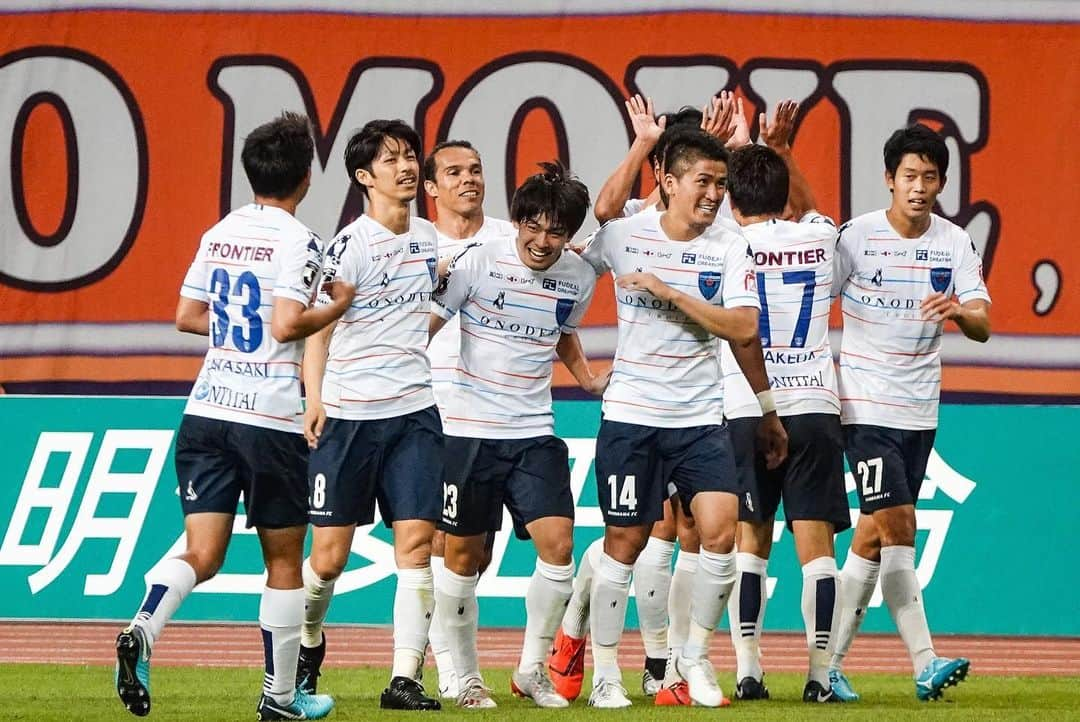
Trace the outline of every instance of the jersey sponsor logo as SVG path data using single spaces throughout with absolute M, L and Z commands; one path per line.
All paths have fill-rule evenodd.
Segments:
M 542 282 L 542 288 L 545 290 L 553 291 L 557 290 L 556 280 L 551 278 L 545 278 Z
M 899 250 L 883 249 L 880 254 L 881 256 L 886 257 L 905 257 L 909 254 L 907 250 Z
M 948 287 L 952 277 L 952 270 L 948 268 L 937 267 L 930 270 L 930 279 L 933 290 L 940 293 L 944 292 Z
M 433 284 L 436 282 L 437 274 L 437 263 L 435 258 L 430 257 L 425 259 L 427 268 L 429 272 L 430 277 Z
M 681 258 L 681 262 L 685 264 L 697 264 L 697 255 L 693 253 L 683 253 Z
M 248 411 L 256 411 L 258 392 L 240 391 L 229 387 L 210 384 L 202 398 L 196 394 L 196 398 L 206 403 L 222 407 Z
M 420 302 L 430 302 L 434 293 L 430 291 L 416 291 L 414 292 L 404 293 L 393 296 L 385 296 L 371 300 L 366 303 L 367 307 L 372 309 Z
M 763 348 L 763 358 L 766 363 L 792 365 L 805 363 L 813 360 L 817 358 L 817 354 L 814 350 L 809 351 L 793 352 L 777 351 L 770 348 Z
M 704 271 L 698 273 L 698 288 L 703 297 L 707 300 L 711 300 L 719 291 L 722 278 L 722 274 L 714 271 Z
M 271 261 L 275 249 L 265 246 L 243 245 L 233 244 L 226 242 L 211 242 L 208 247 L 208 255 L 225 260 L 254 262 Z
M 564 325 L 573 310 L 576 303 L 574 299 L 561 298 L 556 300 L 555 311 L 556 323 L 560 326 Z
M 823 376 L 823 371 L 812 374 L 806 374 L 779 376 L 773 376 L 769 378 L 770 388 L 821 388 L 825 387 Z
M 672 257 L 672 253 L 665 251 L 653 250 L 647 248 L 640 252 L 646 256 L 661 259 L 667 259 Z
M 409 247 L 409 252 L 417 255 L 420 251 L 420 244 L 417 242 L 410 242 Z
M 505 305 L 505 291 L 500 291 L 496 297 L 493 302 L 493 306 L 498 309 L 503 310 Z
M 202 379 L 195 388 L 192 396 L 197 400 L 204 400 L 209 394 L 210 386 L 208 382 Z
M 781 266 L 800 265 L 821 263 L 825 261 L 825 250 L 821 247 L 804 250 L 785 250 L 764 252 L 760 251 L 753 254 L 755 264 L 759 266 Z
M 268 364 L 264 362 L 256 362 L 238 361 L 230 359 L 225 359 L 216 358 L 208 360 L 207 367 L 207 371 L 218 371 L 247 377 L 258 378 L 266 378 L 268 375 Z
M 194 489 L 192 480 L 188 480 L 187 487 L 184 498 L 188 501 L 198 501 L 198 495 Z
M 486 327 L 509 332 L 516 335 L 532 338 L 543 338 L 553 336 L 560 332 L 558 328 L 546 328 L 513 320 L 483 315 L 479 317 L 481 324 Z
M 636 247 L 628 245 L 623 249 L 626 253 L 635 255 L 640 253 L 640 250 Z
M 641 295 L 627 294 L 620 299 L 625 305 L 661 311 L 679 311 L 679 307 L 670 301 L 663 301 L 650 295 Z
M 929 261 L 929 254 L 927 249 L 917 249 L 915 252 L 915 261 Z
M 877 268 L 870 280 L 874 285 L 879 287 L 883 285 L 883 272 L 881 268 Z
M 937 249 L 928 249 L 926 261 L 927 260 L 934 263 L 943 263 L 952 264 L 952 254 L 950 250 Z
M 877 308 L 908 311 L 917 309 L 922 299 L 895 297 L 897 296 L 888 297 L 865 294 L 861 294 L 859 299 L 863 304 Z

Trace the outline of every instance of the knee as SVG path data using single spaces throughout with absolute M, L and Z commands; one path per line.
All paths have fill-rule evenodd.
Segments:
M 184 555 L 185 560 L 195 571 L 197 583 L 202 583 L 214 577 L 219 571 L 223 564 L 224 558 L 224 550 L 212 547 L 197 547 L 188 549 Z
M 571 537 L 564 539 L 560 539 L 548 545 L 541 556 L 545 562 L 555 565 L 564 566 L 571 564 L 573 557 L 573 541 Z
M 879 542 L 878 546 L 914 546 L 916 523 L 913 509 L 910 513 L 892 513 L 884 515 L 882 519 L 874 518 L 878 522 Z
M 677 534 L 677 526 L 674 518 L 666 518 L 655 523 L 651 532 L 651 536 L 668 541 L 675 541 Z
M 395 560 L 399 568 L 421 568 L 429 565 L 432 549 L 432 543 L 430 538 L 416 537 L 404 540 L 402 544 L 395 544 Z
M 342 573 L 346 564 L 349 552 L 348 548 L 343 550 L 337 549 L 313 549 L 310 559 L 310 567 L 321 580 L 328 581 L 337 579 Z
M 700 541 L 700 547 L 710 552 L 715 553 L 723 554 L 731 552 L 734 548 L 735 540 L 735 528 L 726 528 L 708 536 L 702 535 Z
M 633 533 L 621 532 L 607 535 L 604 544 L 604 551 L 607 555 L 624 564 L 633 564 L 644 548 L 648 538 L 648 533 Z

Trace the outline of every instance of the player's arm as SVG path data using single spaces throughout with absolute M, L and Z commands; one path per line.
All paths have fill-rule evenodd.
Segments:
M 763 413 L 756 432 L 758 448 L 765 457 L 768 469 L 777 468 L 787 456 L 787 434 L 777 414 L 763 358 L 763 354 L 759 336 L 755 334 L 754 338 L 747 342 L 730 341 L 729 346 L 745 378 L 756 395 Z
M 274 300 L 271 321 L 271 331 L 275 340 L 281 343 L 299 340 L 308 337 L 340 318 L 349 307 L 355 296 L 355 287 L 339 278 L 323 285 L 322 291 L 329 297 L 329 304 L 308 306 L 291 298 L 276 296 Z
M 322 385 L 327 361 L 330 339 L 338 321 L 334 320 L 320 330 L 306 337 L 302 366 L 302 374 L 306 395 L 306 403 L 303 426 L 305 438 L 310 448 L 316 448 L 326 420 L 326 414 L 321 398 Z
M 206 336 L 209 335 L 209 305 L 205 302 L 184 296 L 180 296 L 176 310 L 175 324 L 178 331 Z
M 436 313 L 432 312 L 429 316 L 429 342 L 445 325 L 448 321 L 448 319 L 444 318 Z
M 761 140 L 784 160 L 789 172 L 789 184 L 788 207 L 793 219 L 798 220 L 807 213 L 816 209 L 816 202 L 808 181 L 795 161 L 792 151 L 791 142 L 794 131 L 795 121 L 800 105 L 793 100 L 784 100 L 776 107 L 772 123 L 768 123 L 766 113 L 761 113 L 759 117 L 760 133 Z
M 644 99 L 639 95 L 635 95 L 625 102 L 627 113 L 636 136 L 626 156 L 605 182 L 597 196 L 594 206 L 594 214 L 598 221 L 602 223 L 622 215 L 624 205 L 629 198 L 635 183 L 640 178 L 642 166 L 648 159 L 649 153 L 655 146 L 666 125 L 666 118 L 661 118 L 659 122 L 654 117 L 652 99 Z
M 742 343 L 749 343 L 757 338 L 759 310 L 751 306 L 721 307 L 692 297 L 667 285 L 653 274 L 645 272 L 636 272 L 622 275 L 616 279 L 616 284 L 621 288 L 634 291 L 646 291 L 660 300 L 674 304 L 692 320 L 713 335 L 726 340 Z
M 982 299 L 974 299 L 962 304 L 952 298 L 940 293 L 933 293 L 923 300 L 921 307 L 923 319 L 938 323 L 948 320 L 954 320 L 966 337 L 981 343 L 989 340 L 991 333 L 989 312 L 990 304 Z
M 578 334 L 562 332 L 556 346 L 556 350 L 559 358 L 571 373 L 581 388 L 594 395 L 602 395 L 610 382 L 611 368 L 599 374 L 594 374 L 581 344 Z

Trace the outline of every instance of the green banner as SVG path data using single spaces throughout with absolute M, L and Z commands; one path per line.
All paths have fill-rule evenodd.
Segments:
M 183 527 L 171 454 L 184 401 L 176 398 L 0 397 L 0 424 L 5 442 L 0 503 L 0 619 L 126 620 L 132 616 L 144 593 L 143 575 L 154 563 L 183 549 Z M 1080 407 L 943 405 L 941 424 L 919 503 L 917 569 L 933 631 L 944 633 L 1080 635 L 1072 574 L 1075 562 L 1064 542 L 1073 536 L 1072 508 L 1080 499 L 1075 469 L 1080 468 L 1080 449 L 1072 437 L 1080 424 Z M 394 570 L 389 531 L 379 523 L 358 531 L 330 613 L 330 622 L 382 623 L 391 621 Z M 225 566 L 217 577 L 196 589 L 177 614 L 178 619 L 214 621 L 255 620 L 264 577 L 257 538 L 245 526 L 241 508 Z M 576 557 L 602 530 L 592 466 L 600 404 L 585 401 L 556 403 L 556 432 L 569 443 L 577 512 Z M 479 585 L 482 625 L 524 626 L 524 593 L 536 559 L 530 545 L 514 539 L 508 522 L 495 543 L 493 563 Z M 800 598 L 801 578 L 790 534 L 778 523 L 769 580 L 768 629 L 801 630 Z M 886 631 L 894 627 L 878 594 L 873 601 L 864 629 Z M 850 539 L 850 530 L 836 539 L 841 564 Z M 854 516 L 858 506 L 850 474 L 847 486 Z

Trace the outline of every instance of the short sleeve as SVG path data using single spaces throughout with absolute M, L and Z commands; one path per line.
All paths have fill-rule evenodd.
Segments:
M 983 278 L 982 264 L 981 257 L 969 235 L 965 232 L 961 232 L 962 241 L 958 243 L 960 247 L 955 268 L 956 277 L 954 286 L 959 302 L 963 304 L 969 301 L 981 299 L 990 302 L 991 300 Z
M 589 307 L 596 286 L 596 275 L 583 268 L 583 272 L 579 274 L 579 281 L 582 285 L 581 293 L 575 303 L 574 307 L 564 323 L 560 327 L 561 333 L 575 333 Z
M 469 244 L 453 259 L 448 268 L 447 273 L 439 282 L 432 297 L 431 311 L 447 321 L 456 314 L 472 293 L 476 264 L 481 252 L 474 250 L 480 248 L 479 244 Z
M 593 269 L 597 276 L 604 274 L 612 268 L 604 247 L 611 233 L 611 226 L 609 221 L 603 225 L 591 234 L 585 241 L 581 256 Z
M 814 224 L 820 224 L 835 227 L 835 222 L 829 217 L 814 210 L 809 210 L 799 219 L 799 223 Z
M 207 282 L 208 272 L 204 250 L 204 244 L 200 242 L 200 247 L 186 274 L 180 290 L 180 296 L 205 303 L 209 303 L 209 296 L 207 292 Z
M 622 217 L 630 217 L 642 211 L 646 206 L 647 199 L 639 198 L 631 198 L 625 202 L 622 212 Z
M 848 232 L 851 224 L 847 223 L 839 227 L 834 258 L 832 293 L 833 298 L 839 296 L 845 284 L 854 270 L 855 246 L 857 242 L 852 233 Z
M 728 233 L 729 242 L 725 257 L 723 272 L 722 299 L 724 307 L 747 307 L 760 308 L 756 282 L 756 271 L 751 250 L 744 238 Z
M 314 232 L 308 231 L 306 239 L 299 239 L 288 244 L 279 266 L 273 292 L 274 296 L 294 300 L 307 306 L 314 296 L 316 281 L 321 278 L 323 262 L 323 252 L 321 240 Z

